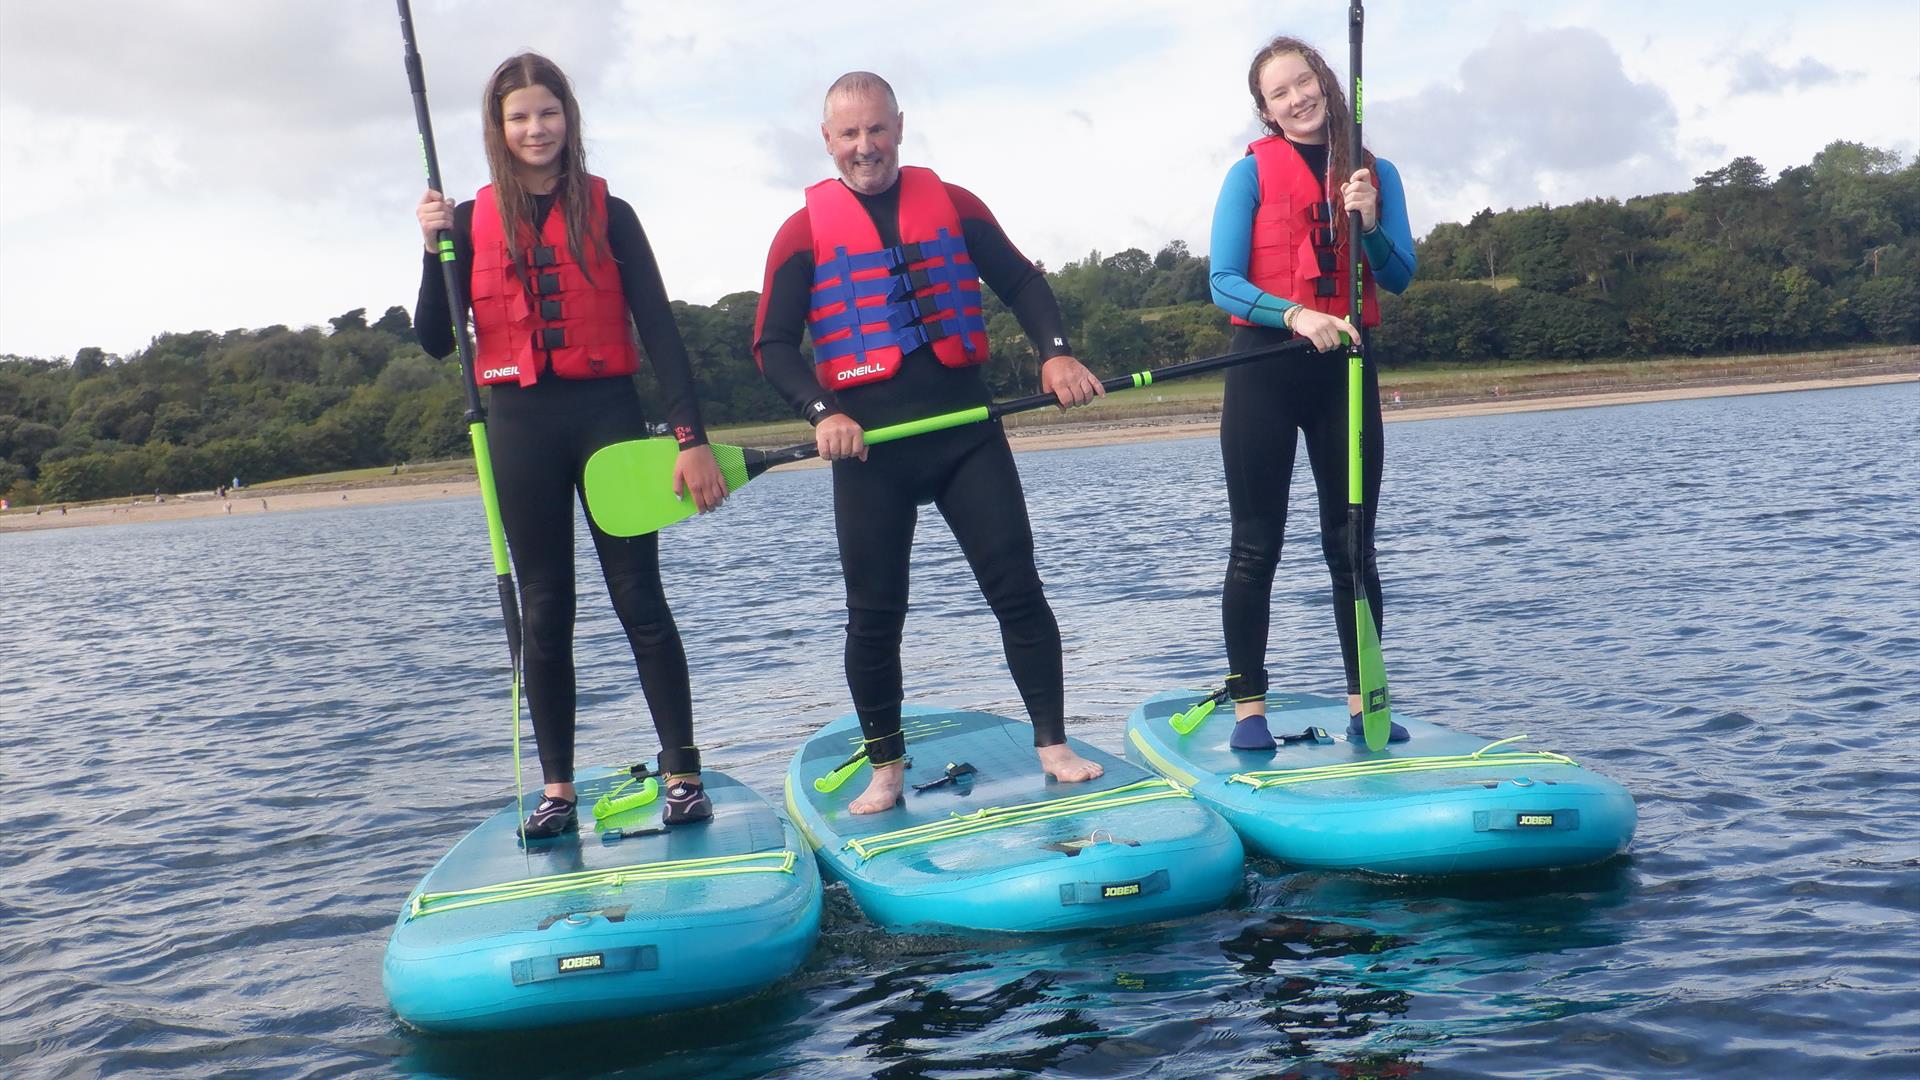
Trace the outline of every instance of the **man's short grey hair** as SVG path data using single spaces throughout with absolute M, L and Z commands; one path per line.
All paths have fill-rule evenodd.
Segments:
M 897 114 L 900 110 L 893 90 L 886 80 L 874 73 L 866 71 L 853 71 L 842 75 L 830 86 L 823 101 L 823 121 L 832 99 L 837 94 L 875 94 L 884 95 L 889 112 Z

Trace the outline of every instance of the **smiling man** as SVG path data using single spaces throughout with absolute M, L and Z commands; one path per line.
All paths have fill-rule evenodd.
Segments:
M 820 456 L 833 463 L 836 526 L 847 599 L 846 675 L 874 771 L 869 788 L 850 805 L 855 814 L 892 808 L 903 784 L 901 640 L 907 608 L 909 563 L 919 504 L 936 504 L 953 531 L 999 624 L 1005 655 L 1034 727 L 1036 751 L 1047 774 L 1076 783 L 1101 776 L 1101 767 L 1076 755 L 1065 742 L 1062 642 L 1035 566 L 1033 540 L 1017 470 L 997 420 L 867 447 L 866 429 L 985 404 L 990 396 L 980 368 L 990 358 L 979 288 L 989 286 L 1013 312 L 1042 358 L 1041 387 L 1068 409 L 1104 393 L 1099 381 L 1070 353 L 1058 305 L 1043 274 L 1014 247 L 981 200 L 924 168 L 899 166 L 904 119 L 890 85 L 872 72 L 852 72 L 836 80 L 825 96 L 821 134 L 839 175 L 807 188 L 805 207 L 784 222 L 770 249 L 756 326 L 755 355 L 765 375 L 814 427 Z M 803 333 L 813 337 L 811 361 L 800 350 Z

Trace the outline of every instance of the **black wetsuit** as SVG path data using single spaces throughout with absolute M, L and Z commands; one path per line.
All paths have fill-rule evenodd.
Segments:
M 833 462 L 836 526 L 847 595 L 846 676 L 873 763 L 884 764 L 903 756 L 900 647 L 908 601 L 908 570 L 918 505 L 932 501 L 951 527 L 1001 628 L 1003 648 L 1034 727 L 1036 746 L 1065 742 L 1063 671 L 1059 631 L 1035 567 L 1033 539 L 1017 471 L 998 422 L 971 425 L 870 447 L 867 459 Z M 834 392 L 823 391 L 800 347 L 809 311 L 814 268 L 809 217 L 803 208 L 784 224 L 770 249 L 755 341 L 764 373 L 800 413 L 816 424 L 826 416 L 844 413 L 866 429 L 984 404 L 991 396 L 978 367 L 948 368 L 924 345 L 907 355 L 893 378 Z M 1010 308 L 1044 359 L 1070 354 L 1060 311 L 1044 275 L 1012 245 L 984 205 L 965 189 L 946 185 L 962 223 L 969 256 L 983 280 Z M 899 184 L 879 196 L 858 195 L 886 246 L 898 245 Z
M 631 377 L 573 380 L 554 375 L 549 357 L 533 385 L 495 384 L 490 388 L 488 437 L 501 516 L 519 588 L 524 638 L 524 679 L 545 782 L 566 783 L 573 777 L 576 694 L 572 644 L 575 615 L 574 503 L 588 456 L 611 442 L 648 437 L 646 423 Z M 691 693 L 685 652 L 660 583 L 657 533 L 621 539 L 606 534 L 590 522 L 591 533 L 613 604 L 633 652 L 644 692 L 661 744 L 660 767 L 667 772 L 696 772 L 701 764 L 692 729 Z M 622 200 L 607 198 L 608 249 L 620 266 L 622 290 L 667 403 L 667 416 L 684 448 L 705 444 L 689 360 L 669 308 L 659 269 L 633 209 Z M 414 322 L 421 347 L 442 358 L 454 350 L 452 323 L 437 257 L 426 253 Z M 472 267 L 472 201 L 456 207 L 455 242 L 460 266 Z M 538 196 L 536 230 L 554 205 L 553 196 Z
M 1332 579 L 1336 623 L 1349 694 L 1358 693 L 1354 591 L 1349 542 L 1347 475 L 1347 364 L 1344 350 L 1232 367 L 1226 377 L 1220 435 L 1232 524 L 1230 552 L 1223 593 L 1222 611 L 1232 697 L 1244 701 L 1262 697 L 1267 691 L 1266 653 L 1272 583 L 1283 541 L 1298 435 L 1303 435 L 1317 493 L 1323 553 Z M 1368 348 L 1363 369 L 1363 543 L 1365 584 L 1375 624 L 1381 626 L 1381 588 L 1375 557 L 1373 527 L 1381 482 L 1384 445 L 1376 364 Z M 1237 327 L 1231 346 L 1237 352 L 1291 340 L 1291 331 L 1263 326 Z M 1327 163 L 1325 145 L 1294 144 L 1324 185 Z

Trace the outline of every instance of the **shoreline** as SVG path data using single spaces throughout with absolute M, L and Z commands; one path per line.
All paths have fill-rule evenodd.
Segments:
M 428 499 L 479 496 L 477 479 L 428 476 L 399 482 L 390 479 L 248 490 L 222 498 L 211 493 L 192 494 L 67 508 L 18 508 L 0 514 L 0 533 L 382 505 Z M 1855 376 L 1674 386 L 1642 390 L 1615 390 L 1507 396 L 1486 400 L 1425 405 L 1385 405 L 1384 420 L 1390 423 L 1838 388 L 1920 382 L 1920 373 L 1906 372 Z M 1009 429 L 1010 444 L 1016 452 L 1056 450 L 1216 436 L 1219 426 L 1217 410 L 1210 413 L 1081 422 L 1032 430 Z M 791 467 L 823 467 L 814 461 Z

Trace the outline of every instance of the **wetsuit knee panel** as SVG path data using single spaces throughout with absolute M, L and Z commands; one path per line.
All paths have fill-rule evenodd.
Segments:
M 886 646 L 897 649 L 902 639 L 906 614 L 904 609 L 878 608 L 849 608 L 846 629 L 849 638 L 869 645 Z
M 550 655 L 570 650 L 575 620 L 575 591 L 570 585 L 537 583 L 522 584 L 520 595 L 523 633 L 530 648 Z

